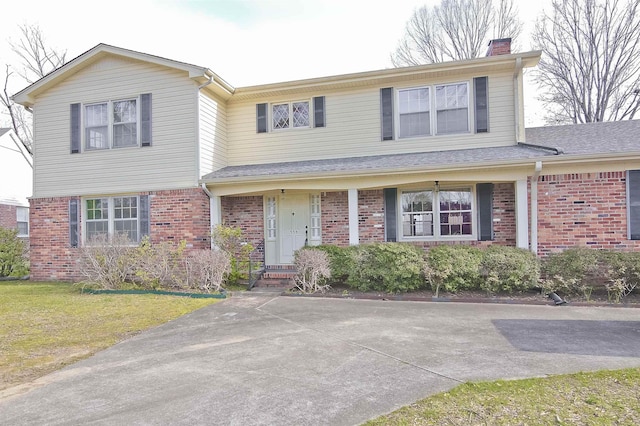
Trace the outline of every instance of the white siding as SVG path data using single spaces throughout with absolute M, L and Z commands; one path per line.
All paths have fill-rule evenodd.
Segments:
M 199 136 L 200 140 L 200 144 L 199 177 L 216 170 L 225 167 L 227 164 L 226 108 L 223 103 L 202 93 L 200 95 L 200 132 Z
M 277 98 L 267 98 L 254 102 L 231 103 L 227 106 L 228 122 L 228 165 L 235 165 L 351 157 L 356 156 L 419 152 L 510 145 L 515 144 L 513 74 L 508 72 L 489 76 L 489 133 L 479 134 L 469 133 L 387 141 L 381 141 L 380 114 L 380 87 L 334 92 L 308 94 L 308 100 L 313 96 L 326 96 L 326 127 L 272 131 L 256 134 L 256 103 L 265 102 L 273 103 L 300 100 L 306 97 L 296 96 L 289 99 Z M 472 78 L 479 75 L 471 75 L 467 77 L 448 80 L 424 81 L 394 86 L 395 88 L 420 86 L 468 80 L 470 92 L 473 86 Z M 473 118 L 473 106 L 470 98 L 470 113 Z
M 34 109 L 37 120 L 34 126 L 36 153 L 34 196 L 39 197 L 130 192 L 191 187 L 198 185 L 197 164 L 197 86 L 186 73 L 153 64 L 113 57 L 108 57 L 94 63 L 38 97 Z M 152 93 L 152 147 L 103 150 L 70 154 L 70 104 L 106 101 L 138 96 L 144 93 Z

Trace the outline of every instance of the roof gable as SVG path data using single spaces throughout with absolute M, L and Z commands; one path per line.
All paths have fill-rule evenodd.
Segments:
M 216 87 L 221 94 L 229 96 L 235 90 L 227 83 L 208 68 L 169 59 L 157 56 L 113 46 L 101 43 L 68 62 L 59 68 L 53 71 L 19 92 L 12 97 L 16 103 L 29 107 L 33 105 L 37 96 L 71 76 L 104 58 L 111 55 L 147 62 L 187 72 L 188 77 L 200 83 L 215 82 Z

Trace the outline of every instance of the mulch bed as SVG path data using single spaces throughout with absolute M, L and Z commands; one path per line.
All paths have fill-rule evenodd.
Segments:
M 439 297 L 435 299 L 435 294 L 428 289 L 397 294 L 393 294 L 372 291 L 366 292 L 355 290 L 343 285 L 335 285 L 324 293 L 303 294 L 295 288 L 283 294 L 287 296 L 316 297 L 328 297 L 332 298 L 411 301 L 443 302 L 481 303 L 548 305 L 556 305 L 551 299 L 539 291 L 533 291 L 521 293 L 488 295 L 484 292 L 472 291 L 463 291 L 455 293 L 440 292 Z M 621 303 L 611 303 L 604 288 L 593 291 L 589 301 L 578 295 L 566 295 L 560 294 L 561 298 L 566 301 L 567 305 L 580 306 L 634 307 L 640 309 L 640 294 L 637 290 L 623 299 Z

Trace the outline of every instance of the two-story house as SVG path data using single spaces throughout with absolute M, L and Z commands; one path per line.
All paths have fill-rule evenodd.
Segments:
M 269 267 L 292 264 L 294 251 L 305 245 L 329 244 L 344 245 L 383 241 L 403 241 L 425 246 L 447 243 L 512 245 L 543 253 L 577 245 L 633 249 L 640 234 L 640 174 L 640 149 L 638 121 L 524 130 L 522 70 L 537 65 L 541 51 L 510 54 L 508 39 L 493 41 L 485 58 L 235 88 L 207 68 L 102 44 L 98 45 L 15 95 L 15 101 L 34 110 L 34 193 L 31 202 L 31 276 L 35 279 L 77 280 L 78 248 L 98 234 L 126 233 L 133 242 L 148 234 L 152 242 L 186 240 L 190 248 L 209 248 L 211 227 L 219 222 L 240 227 L 257 249 L 252 255 Z

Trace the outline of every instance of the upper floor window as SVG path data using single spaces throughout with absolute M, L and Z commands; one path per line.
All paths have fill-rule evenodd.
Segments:
M 325 96 L 314 97 L 310 100 L 304 100 L 288 102 L 281 102 L 270 104 L 264 103 L 256 104 L 256 133 L 266 133 L 271 131 L 298 128 L 325 127 Z
M 283 129 L 308 127 L 310 126 L 309 103 L 308 101 L 297 101 L 299 102 L 281 103 L 272 105 L 272 127 L 274 130 Z
M 128 100 L 111 101 L 102 103 L 85 105 L 85 116 L 84 125 L 85 147 L 88 150 L 138 146 L 138 118 L 137 99 L 130 99 Z
M 489 119 L 488 96 L 489 82 L 488 77 L 475 77 L 469 81 L 410 88 L 398 88 L 389 87 L 380 89 L 380 104 L 381 140 L 385 141 L 398 139 L 471 132 L 480 133 L 485 133 L 489 131 Z M 469 111 L 473 107 L 473 114 Z
M 151 120 L 152 116 L 152 95 L 148 93 L 132 98 L 86 104 L 76 103 L 71 105 L 70 117 L 71 125 L 70 151 L 73 155 L 82 151 L 99 150 L 115 148 L 140 146 L 144 147 L 151 146 L 152 138 Z
M 16 217 L 18 236 L 21 237 L 28 237 L 29 233 L 29 207 L 16 207 Z
M 460 133 L 469 131 L 469 115 L 468 111 L 469 103 L 468 83 L 456 83 L 458 84 L 440 85 L 435 87 L 436 96 L 437 134 Z

